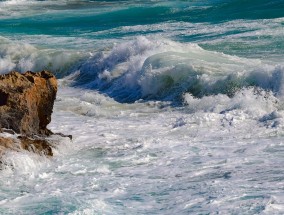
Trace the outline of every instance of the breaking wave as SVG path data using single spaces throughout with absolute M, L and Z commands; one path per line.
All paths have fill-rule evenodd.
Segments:
M 258 88 L 264 91 L 270 91 L 277 97 L 283 96 L 283 76 L 284 68 L 282 64 L 264 63 L 260 60 L 256 59 L 249 59 L 232 56 L 217 52 L 207 51 L 195 44 L 190 43 L 184 44 L 165 39 L 157 38 L 138 37 L 134 40 L 115 45 L 111 51 L 100 52 L 95 54 L 80 65 L 72 76 L 74 86 L 91 89 L 95 89 L 112 97 L 119 102 L 134 102 L 141 99 L 146 100 L 161 100 L 179 102 L 183 100 L 184 94 L 189 94 L 197 98 L 201 98 L 205 96 L 223 94 L 232 97 L 241 90 L 247 88 Z

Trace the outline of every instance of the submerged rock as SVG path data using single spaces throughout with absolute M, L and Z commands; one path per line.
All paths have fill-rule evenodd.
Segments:
M 20 150 L 20 145 L 18 141 L 17 140 L 17 139 L 10 138 L 4 137 L 0 137 L 0 157 L 7 149 L 16 150 L 16 151 Z
M 55 77 L 51 72 L 43 71 L 38 73 L 28 72 L 22 74 L 17 72 L 13 72 L 4 75 L 0 75 L 0 155 L 2 154 L 8 149 L 19 151 L 23 149 L 43 155 L 52 156 L 53 154 L 49 142 L 44 138 L 53 133 L 46 127 L 51 122 L 51 116 L 57 91 L 57 81 Z M 10 137 L 1 134 L 10 134 Z
M 21 148 L 29 151 L 32 152 L 42 155 L 50 156 L 54 156 L 53 155 L 52 149 L 50 144 L 47 140 L 43 139 L 34 139 L 26 137 L 19 137 L 19 138 L 21 142 Z
M 0 137 L 0 156 L 5 153 L 7 149 L 11 150 L 16 151 L 26 150 L 41 155 L 49 156 L 53 156 L 51 145 L 47 140 L 43 139 L 35 139 L 27 137 L 14 137 L 16 138 L 10 137 Z

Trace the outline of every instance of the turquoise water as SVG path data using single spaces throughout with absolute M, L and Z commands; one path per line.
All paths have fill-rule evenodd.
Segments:
M 269 34 L 258 34 L 258 30 L 280 31 L 284 21 L 280 19 L 283 17 L 283 1 L 71 1 L 56 2 L 56 1 L 1 1 L 1 35 L 14 38 L 43 36 L 52 36 L 52 37 L 76 37 L 77 39 L 93 40 L 93 43 L 100 43 L 106 40 L 119 40 L 141 35 L 160 35 L 174 40 L 184 42 L 208 43 L 213 40 L 235 37 L 242 41 L 231 47 L 232 51 L 238 47 L 240 53 L 246 51 L 241 47 L 252 41 L 260 44 L 272 38 L 272 36 L 278 36 Z M 275 44 L 272 49 L 281 53 L 281 48 L 282 41 L 277 37 L 273 37 Z M 65 48 L 76 48 L 72 44 L 64 43 Z M 217 51 L 225 51 L 218 47 L 210 48 Z M 37 45 L 51 47 L 43 42 Z M 93 48 L 89 43 L 87 47 L 82 48 Z M 255 51 L 261 52 L 254 46 Z M 229 47 L 226 53 L 230 54 Z
M 16 154 L 5 159 L 14 168 L 7 167 L 0 174 L 0 213 L 5 214 L 284 214 L 283 181 L 283 143 L 284 113 L 283 106 L 284 84 L 284 0 L 254 0 L 162 1 L 158 0 L 140 1 L 120 1 L 48 0 L 44 1 L 22 0 L 0 1 L 0 75 L 16 69 L 21 72 L 29 70 L 36 71 L 47 69 L 55 73 L 59 80 L 59 91 L 50 128 L 55 131 L 72 134 L 75 141 L 60 140 L 53 159 L 41 158 L 28 153 Z

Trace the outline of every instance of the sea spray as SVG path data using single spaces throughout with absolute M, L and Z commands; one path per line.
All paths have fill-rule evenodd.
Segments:
M 35 71 L 48 70 L 52 71 L 60 77 L 67 73 L 71 70 L 71 68 L 83 58 L 86 54 L 78 52 L 65 50 L 45 49 L 40 49 L 36 47 L 26 43 L 17 42 L 7 39 L 3 37 L 0 37 L 0 74 L 8 73 L 13 70 L 16 70 L 21 72 L 30 71 Z

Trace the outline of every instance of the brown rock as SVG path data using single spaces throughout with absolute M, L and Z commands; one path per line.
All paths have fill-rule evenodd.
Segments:
M 16 138 L 14 139 L 15 138 L 0 137 L 0 156 L 2 156 L 7 149 L 16 150 L 14 151 L 18 151 L 22 148 L 20 148 L 20 143 Z
M 20 137 L 21 144 L 21 148 L 22 148 L 31 152 L 37 153 L 37 154 L 49 156 L 53 156 L 52 148 L 51 148 L 50 144 L 47 140 L 43 139 L 34 139 L 26 137 Z
M 42 155 L 48 156 L 52 156 L 53 154 L 52 149 L 49 142 L 47 140 L 43 139 L 34 139 L 26 137 L 13 138 L 7 137 L 0 137 L 0 156 L 4 154 L 7 149 L 13 150 L 14 151 L 18 151 L 25 150 L 36 153 Z
M 53 106 L 57 91 L 57 81 L 54 75 L 47 71 L 43 71 L 38 73 L 28 72 L 21 74 L 17 72 L 12 72 L 5 75 L 0 75 L 0 158 L 6 150 L 12 150 L 16 151 L 27 150 L 42 155 L 51 156 L 53 155 L 51 145 L 45 138 L 45 137 L 53 133 L 45 127 L 50 123 Z M 0 160 L 0 164 L 4 165 Z
M 38 73 L 28 72 L 21 74 L 17 72 L 12 72 L 5 75 L 0 75 L 0 128 L 12 129 L 17 133 L 29 136 L 36 135 L 48 135 L 52 133 L 45 127 L 50 123 L 52 111 L 57 90 L 57 81 L 54 75 L 47 71 L 43 71 Z

